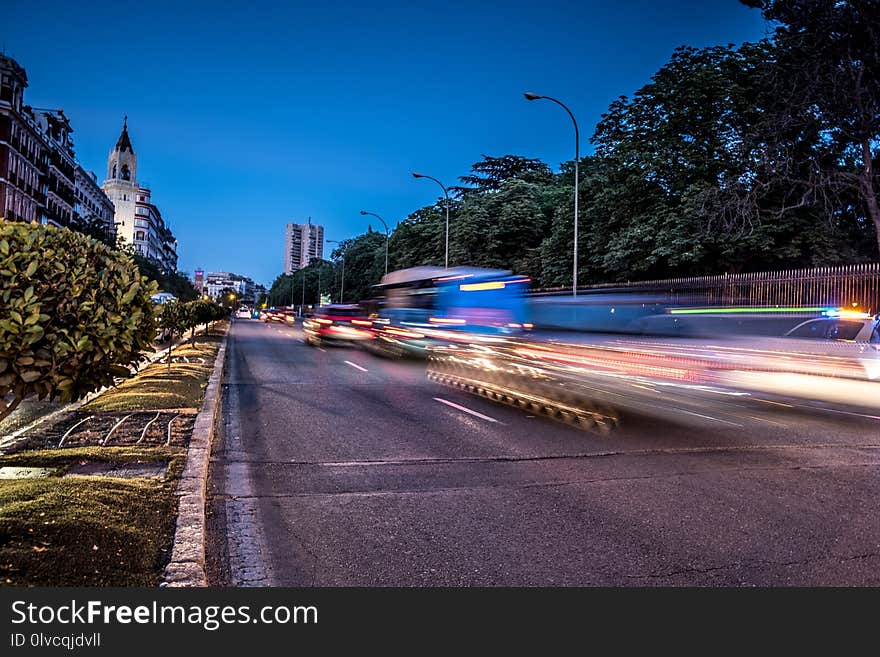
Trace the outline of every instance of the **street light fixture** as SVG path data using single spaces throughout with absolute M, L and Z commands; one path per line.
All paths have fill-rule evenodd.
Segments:
M 436 182 L 442 189 L 445 195 L 446 201 L 446 219 L 445 242 L 445 268 L 448 268 L 449 242 L 449 197 L 447 188 L 436 178 L 423 174 L 415 172 L 411 175 L 415 178 L 425 178 Z
M 547 96 L 536 94 L 532 92 L 525 92 L 524 97 L 530 101 L 541 99 L 545 99 L 555 103 L 563 108 L 569 115 L 574 125 L 575 133 L 575 173 L 574 196 L 574 236 L 573 259 L 573 296 L 577 297 L 578 265 L 578 221 L 579 217 L 578 206 L 579 159 L 579 131 L 577 122 L 572 112 L 564 103 L 557 99 Z
M 385 229 L 386 234 L 385 249 L 385 274 L 389 273 L 388 272 L 388 245 L 390 234 L 389 229 L 387 224 L 382 217 L 377 214 L 363 210 L 361 210 L 360 213 L 362 215 L 369 215 L 375 217 L 380 220 Z
M 343 249 L 342 254 L 342 265 L 341 280 L 340 299 L 340 303 L 344 303 L 344 285 L 345 263 L 345 252 Z M 329 243 L 342 244 L 342 242 L 335 240 L 324 240 Z

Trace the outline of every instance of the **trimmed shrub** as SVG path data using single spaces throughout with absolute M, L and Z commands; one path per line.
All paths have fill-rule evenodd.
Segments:
M 130 257 L 80 233 L 48 226 L 0 221 L 0 420 L 12 412 L 24 398 L 31 395 L 68 402 L 113 383 L 115 377 L 125 377 L 150 347 L 156 332 L 151 297 L 156 285 L 142 277 Z

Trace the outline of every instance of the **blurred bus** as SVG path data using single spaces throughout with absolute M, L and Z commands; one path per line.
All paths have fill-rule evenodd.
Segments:
M 392 351 L 414 353 L 422 352 L 439 341 L 455 340 L 460 336 L 518 334 L 532 327 L 527 315 L 526 295 L 531 280 L 527 277 L 514 275 L 511 271 L 468 267 L 441 268 L 424 266 L 400 270 L 386 274 L 374 288 L 375 296 L 368 304 L 380 346 L 392 346 Z

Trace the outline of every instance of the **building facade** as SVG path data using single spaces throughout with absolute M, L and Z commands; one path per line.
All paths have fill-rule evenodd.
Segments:
M 47 192 L 48 148 L 31 108 L 23 104 L 24 89 L 28 86 L 26 71 L 12 59 L 0 54 L 0 210 L 4 219 L 11 221 L 42 222 Z
M 256 287 L 251 278 L 228 272 L 210 272 L 205 278 L 203 289 L 203 293 L 208 295 L 213 299 L 218 300 L 225 289 L 232 289 L 241 303 L 246 304 L 253 304 L 257 301 L 255 297 Z
M 307 224 L 288 223 L 286 227 L 284 260 L 285 258 L 285 274 L 289 275 L 298 270 L 308 266 L 313 259 L 323 259 L 324 231 L 322 226 L 311 224 L 310 217 Z
M 95 234 L 101 231 L 108 243 L 115 243 L 115 232 L 114 219 L 115 209 L 113 204 L 101 188 L 97 181 L 97 176 L 94 172 L 86 170 L 81 164 L 77 163 L 75 173 L 75 203 L 74 210 L 78 225 L 82 230 Z
M 177 242 L 172 232 L 163 219 L 158 207 L 152 203 L 150 188 L 137 182 L 137 157 L 128 134 L 126 116 L 120 136 L 108 157 L 107 178 L 102 185 L 103 190 L 114 206 L 114 222 L 117 236 L 122 243 L 132 245 L 136 252 L 157 262 L 165 272 L 175 272 L 177 268 Z
M 88 172 L 76 161 L 70 121 L 62 109 L 36 109 L 24 104 L 23 95 L 28 83 L 25 70 L 11 58 L 0 55 L 0 217 L 12 221 L 35 222 L 86 231 L 96 236 L 102 233 L 108 242 L 113 242 L 113 205 L 99 187 L 95 174 Z
M 46 202 L 43 209 L 43 223 L 74 229 L 78 228 L 75 212 L 76 199 L 75 190 L 75 178 L 76 164 L 71 135 L 72 131 L 69 119 L 62 110 L 42 109 L 33 109 L 33 113 L 48 148 L 46 175 Z

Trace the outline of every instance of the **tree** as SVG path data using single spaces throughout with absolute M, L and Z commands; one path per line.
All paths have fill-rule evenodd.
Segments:
M 157 323 L 159 328 L 168 339 L 167 361 L 169 371 L 171 364 L 171 351 L 175 336 L 182 335 L 185 331 L 190 326 L 191 314 L 185 303 L 177 301 L 170 301 L 161 305 L 157 314 Z
M 445 199 L 432 205 L 415 210 L 395 228 L 390 239 L 390 269 L 398 269 L 424 265 L 442 266 L 444 262 L 445 244 Z M 454 229 L 457 216 L 458 202 L 452 201 L 450 211 L 450 235 Z M 454 247 L 450 242 L 450 250 Z
M 202 300 L 201 299 L 186 303 L 188 309 L 187 314 L 190 320 L 191 338 L 191 343 L 195 345 L 195 328 L 199 325 L 204 325 L 207 333 L 209 323 L 219 318 L 218 315 L 226 313 L 219 305 L 212 301 Z
M 471 166 L 471 173 L 459 178 L 467 187 L 453 187 L 456 192 L 465 195 L 475 192 L 481 193 L 497 191 L 506 183 L 513 180 L 520 180 L 531 183 L 546 184 L 552 182 L 553 176 L 549 167 L 542 160 L 514 155 L 506 155 L 499 157 L 494 157 L 483 154 L 482 159 Z
M 192 301 L 199 298 L 200 294 L 188 277 L 180 272 L 166 272 L 157 261 L 134 251 L 132 245 L 124 245 L 121 250 L 127 253 L 133 258 L 141 273 L 149 279 L 156 282 L 159 291 L 169 292 L 181 301 Z
M 236 290 L 230 287 L 224 287 L 218 294 L 216 302 L 225 310 L 227 315 L 235 309 L 239 307 L 240 303 L 240 299 Z
M 0 419 L 6 417 L 29 395 L 68 402 L 113 383 L 116 376 L 130 376 L 130 367 L 139 361 L 150 347 L 156 333 L 151 298 L 156 286 L 142 276 L 131 258 L 77 232 L 34 224 L 0 222 Z
M 336 298 L 349 303 L 355 303 L 373 296 L 372 286 L 380 282 L 384 272 L 385 235 L 369 228 L 367 232 L 355 238 L 342 241 L 330 256 L 334 262 L 334 275 L 338 272 L 339 277 L 338 281 L 340 293 Z M 342 283 L 342 267 L 344 257 L 344 287 Z M 332 288 L 336 289 L 335 275 Z
M 877 168 L 880 151 L 880 0 L 740 0 L 747 6 L 760 9 L 764 17 L 774 25 L 774 55 L 758 70 L 769 94 L 778 100 L 764 120 L 761 133 L 768 137 L 767 151 L 777 165 L 777 172 L 804 189 L 800 204 L 821 203 L 832 213 L 845 205 L 849 196 L 855 195 L 861 210 L 873 226 L 878 248 L 880 244 L 880 175 Z M 796 146 L 803 133 L 817 133 L 817 146 L 806 153 Z
M 851 213 L 832 212 L 816 204 L 802 202 L 803 190 L 777 167 L 769 144 L 781 128 L 768 132 L 763 119 L 779 102 L 760 72 L 766 60 L 772 59 L 775 46 L 767 41 L 738 47 L 681 48 L 635 96 L 614 101 L 592 137 L 597 151 L 585 170 L 585 267 L 597 278 L 660 277 L 824 264 L 830 259 L 852 261 L 861 250 Z M 812 153 L 822 148 L 821 134 L 803 125 L 790 143 L 791 171 L 806 171 Z
M 99 217 L 93 213 L 89 213 L 80 218 L 77 230 L 87 236 L 97 240 L 112 248 L 116 247 L 116 241 L 109 230 L 107 224 Z

